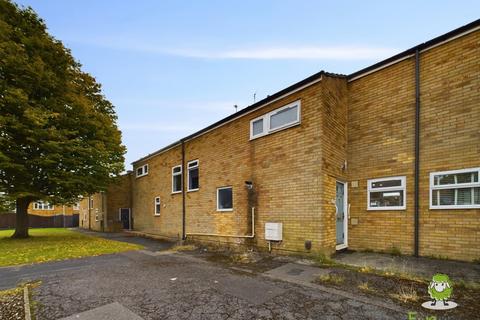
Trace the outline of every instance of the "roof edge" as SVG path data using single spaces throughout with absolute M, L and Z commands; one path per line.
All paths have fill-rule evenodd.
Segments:
M 146 160 L 171 149 L 179 145 L 184 141 L 190 140 L 211 130 L 233 120 L 241 117 L 257 109 L 267 105 L 273 102 L 279 98 L 308 85 L 319 80 L 324 76 L 339 78 L 345 78 L 348 76 L 334 73 L 329 73 L 322 70 L 296 83 L 269 96 L 226 117 L 206 127 L 168 145 L 131 163 L 133 165 Z
M 415 53 L 416 49 L 421 51 L 437 45 L 443 42 L 469 31 L 474 31 L 475 29 L 480 27 L 480 18 L 474 21 L 427 41 L 417 45 L 411 48 L 406 50 L 386 59 L 364 68 L 360 70 L 350 74 L 347 77 L 348 81 L 352 81 L 362 76 L 373 72 L 374 70 L 383 68 L 388 66 L 400 60 L 406 59 L 411 55 Z

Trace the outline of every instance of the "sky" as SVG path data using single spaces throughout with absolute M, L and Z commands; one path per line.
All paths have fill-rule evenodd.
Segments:
M 104 95 L 115 105 L 123 141 L 127 148 L 126 169 L 131 169 L 130 163 L 235 112 L 234 104 L 241 109 L 321 70 L 337 73 L 349 74 L 479 18 L 480 1 L 441 1 L 437 0 L 409 1 L 324 1 L 244 0 L 240 1 L 112 0 L 18 0 L 18 4 L 32 7 L 46 23 L 50 33 L 72 51 L 73 56 L 83 65 L 83 70 L 93 75 L 102 86 Z

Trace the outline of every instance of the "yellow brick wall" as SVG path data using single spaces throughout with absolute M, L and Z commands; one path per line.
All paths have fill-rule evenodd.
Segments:
M 132 172 L 116 177 L 114 182 L 109 187 L 106 194 L 106 216 L 107 222 L 106 226 L 108 231 L 117 231 L 123 229 L 123 225 L 121 225 L 120 221 L 120 208 L 130 208 L 132 212 L 132 202 L 131 198 L 132 186 L 132 182 L 134 175 Z
M 421 55 L 421 112 L 420 187 L 420 255 L 446 256 L 456 259 L 471 260 L 480 258 L 480 209 L 456 210 L 429 210 L 429 172 L 480 167 L 480 30 L 428 51 Z
M 185 143 L 185 162 L 199 159 L 200 190 L 186 193 L 186 232 L 235 235 L 246 235 L 251 233 L 251 207 L 248 202 L 248 192 L 245 186 L 245 181 L 252 181 L 254 185 L 253 203 L 256 209 L 255 228 L 256 237 L 253 243 L 260 247 L 267 247 L 267 243 L 264 239 L 264 222 L 283 222 L 283 242 L 274 246 L 274 249 L 304 251 L 304 244 L 307 239 L 313 242 L 313 250 L 322 250 L 321 209 L 321 195 L 319 186 L 321 179 L 321 150 L 322 82 L 320 82 L 209 132 L 199 137 Z M 145 163 L 149 163 L 149 175 L 135 180 L 133 194 L 135 229 L 144 232 L 165 235 L 174 235 L 181 234 L 181 194 L 171 195 L 171 167 L 181 162 L 181 148 L 178 147 L 136 164 L 134 169 Z M 301 100 L 301 124 L 251 141 L 249 136 L 250 120 L 297 100 Z M 234 209 L 230 212 L 217 212 L 216 207 L 216 195 L 217 187 L 233 186 Z M 162 219 L 153 216 L 153 199 L 156 194 L 167 198 L 163 225 L 155 222 Z M 190 236 L 190 238 L 223 242 L 252 243 L 244 239 L 200 236 Z
M 135 230 L 176 239 L 180 238 L 182 233 L 182 194 L 172 194 L 172 181 L 171 172 L 173 167 L 181 164 L 181 147 L 178 146 L 161 154 L 138 164 L 134 169 L 141 165 L 146 164 L 149 166 L 148 175 L 136 178 L 136 169 L 132 174 L 132 205 L 133 225 Z M 154 205 L 155 197 L 161 197 L 161 212 L 160 216 L 154 216 Z
M 347 159 L 347 84 L 345 79 L 324 78 L 322 89 L 322 115 L 321 135 L 322 139 L 321 156 L 322 173 L 321 192 L 321 219 L 322 245 L 326 251 L 334 252 L 336 244 L 336 210 L 335 206 L 336 192 L 336 182 L 347 182 L 347 177 L 345 163 Z
M 407 254 L 413 253 L 414 238 L 414 155 L 415 97 L 414 60 L 411 58 L 349 83 L 348 132 L 348 180 L 358 182 L 358 188 L 349 187 L 349 199 L 351 206 L 351 218 L 358 219 L 358 225 L 349 225 L 349 244 L 352 249 L 388 250 L 396 248 Z M 420 53 L 421 119 L 420 170 L 420 255 L 440 255 L 455 259 L 468 260 L 479 258 L 480 211 L 475 209 L 463 210 L 429 210 L 429 173 L 434 171 L 451 170 L 480 166 L 480 83 L 479 79 L 480 67 L 479 31 Z M 367 179 L 405 175 L 407 184 L 406 210 L 396 211 L 367 211 Z
M 80 202 L 79 227 L 96 231 L 108 231 L 108 220 L 106 226 L 105 224 L 107 208 L 107 194 L 103 192 L 99 192 L 92 195 L 84 197 Z M 90 207 L 89 204 L 90 199 L 93 199 L 93 207 Z

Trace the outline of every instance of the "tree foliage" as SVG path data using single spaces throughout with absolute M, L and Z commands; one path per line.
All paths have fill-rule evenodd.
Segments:
M 113 106 L 102 94 L 101 87 L 92 76 L 82 71 L 81 66 L 72 56 L 71 52 L 58 40 L 49 35 L 45 24 L 31 8 L 22 8 L 7 0 L 0 0 L 0 191 L 17 200 L 17 212 L 19 198 L 29 202 L 41 199 L 54 203 L 70 203 L 76 201 L 80 194 L 89 194 L 106 189 L 111 177 L 122 172 L 125 149 L 121 142 L 121 134 L 116 123 L 117 117 Z

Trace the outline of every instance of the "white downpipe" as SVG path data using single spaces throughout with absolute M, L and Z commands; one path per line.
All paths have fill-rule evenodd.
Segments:
M 233 235 L 221 234 L 201 233 L 186 233 L 186 236 L 209 236 L 222 237 L 241 238 L 254 238 L 255 236 L 255 221 L 254 223 L 255 217 L 255 207 L 252 207 L 251 209 L 252 221 L 252 234 L 250 235 Z

